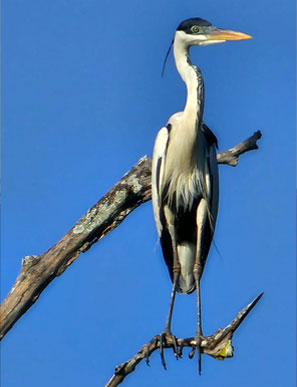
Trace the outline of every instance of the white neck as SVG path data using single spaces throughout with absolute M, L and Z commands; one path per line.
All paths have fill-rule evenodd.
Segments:
M 187 96 L 185 108 L 184 113 L 192 118 L 196 121 L 197 119 L 202 122 L 204 103 L 204 85 L 202 75 L 200 69 L 197 67 L 192 65 L 191 62 L 189 52 L 189 46 L 178 34 L 179 31 L 175 34 L 175 38 L 173 46 L 173 50 L 176 66 L 179 73 L 186 85 L 187 91 Z

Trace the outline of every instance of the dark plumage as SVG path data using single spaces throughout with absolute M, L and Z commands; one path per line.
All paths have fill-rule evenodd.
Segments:
M 191 27 L 195 26 L 199 26 L 206 27 L 213 25 L 212 24 L 206 20 L 205 20 L 201 18 L 190 18 L 185 20 L 177 27 L 177 31 L 183 31 L 187 33 L 192 33 L 191 31 Z

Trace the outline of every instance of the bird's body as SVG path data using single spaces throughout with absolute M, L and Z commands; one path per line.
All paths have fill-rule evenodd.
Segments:
M 192 293 L 196 288 L 197 296 L 197 319 L 196 346 L 198 350 L 199 372 L 201 371 L 201 355 L 200 344 L 202 331 L 201 325 L 200 281 L 213 237 L 217 215 L 218 205 L 218 171 L 216 159 L 216 149 L 217 141 L 215 136 L 203 122 L 204 98 L 204 84 L 200 69 L 191 63 L 189 52 L 190 47 L 194 45 L 204 45 L 232 40 L 249 39 L 248 35 L 228 30 L 218 29 L 205 20 L 198 18 L 186 20 L 180 24 L 176 31 L 173 43 L 174 57 L 177 69 L 187 88 L 187 97 L 184 110 L 171 116 L 166 126 L 160 130 L 157 136 L 154 148 L 152 162 L 152 197 L 155 219 L 165 261 L 168 267 L 173 284 L 171 299 L 166 325 L 160 341 L 162 360 L 164 367 L 163 346 L 163 336 L 172 335 L 170 326 L 176 290 L 182 293 Z
M 196 215 L 199 204 L 204 200 L 207 220 L 204 229 L 204 238 L 203 253 L 201 257 L 202 269 L 200 275 L 201 276 L 213 236 L 217 214 L 218 202 L 218 171 L 216 159 L 216 138 L 208 128 L 197 118 L 197 112 L 193 111 L 191 115 L 183 113 L 178 113 L 171 117 L 166 127 L 162 128 L 158 135 L 155 145 L 152 170 L 159 172 L 153 175 L 153 188 L 152 192 L 155 218 L 165 260 L 172 280 L 173 280 L 173 260 L 172 242 L 167 225 L 170 219 L 174 220 L 172 226 L 176 241 L 178 263 L 180 267 L 180 274 L 177 285 L 177 291 L 184 293 L 191 293 L 195 288 L 195 282 L 193 274 L 197 240 L 197 230 Z

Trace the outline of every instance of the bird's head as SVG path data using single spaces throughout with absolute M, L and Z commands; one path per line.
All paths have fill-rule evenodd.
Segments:
M 211 44 L 222 43 L 227 41 L 236 40 L 242 40 L 251 39 L 251 36 L 240 32 L 218 28 L 214 26 L 209 22 L 203 19 L 199 18 L 189 18 L 191 19 L 184 20 L 177 28 L 175 35 L 174 41 L 178 40 L 185 44 L 188 47 L 196 45 L 197 46 L 202 46 Z
M 192 46 L 205 46 L 205 45 L 222 43 L 227 41 L 236 40 L 245 40 L 250 39 L 253 37 L 244 33 L 219 28 L 214 26 L 209 22 L 203 19 L 199 18 L 191 18 L 185 20 L 178 26 L 173 40 L 170 45 L 165 57 L 163 64 L 162 73 L 162 77 L 164 74 L 165 68 L 168 56 L 173 45 L 187 49 Z

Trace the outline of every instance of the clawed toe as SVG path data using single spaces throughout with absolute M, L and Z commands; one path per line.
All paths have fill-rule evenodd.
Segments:
M 179 348 L 178 357 L 181 358 L 183 357 L 183 349 L 185 346 L 185 344 L 184 339 L 180 339 L 180 344 Z
M 188 356 L 191 360 L 193 358 L 196 351 L 196 347 L 194 347 L 188 355 Z
M 198 369 L 200 376 L 201 374 L 201 352 L 202 354 L 201 347 L 201 336 L 196 334 L 195 339 L 195 345 L 192 350 L 188 355 L 191 360 L 194 357 L 196 350 L 198 354 Z
M 146 345 L 144 350 L 146 363 L 149 367 L 150 365 L 150 358 L 149 360 L 150 356 L 149 349 L 148 345 Z
M 175 336 L 169 331 L 164 331 L 164 332 L 160 334 L 159 338 L 160 342 L 160 351 L 161 361 L 163 366 L 165 370 L 167 369 L 164 354 L 164 348 L 170 346 L 174 347 L 173 348 L 175 358 L 178 359 L 179 353 L 177 340 Z

